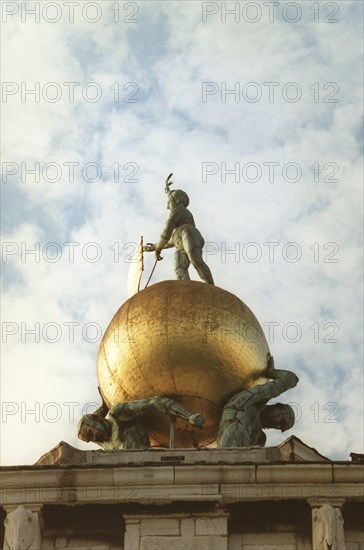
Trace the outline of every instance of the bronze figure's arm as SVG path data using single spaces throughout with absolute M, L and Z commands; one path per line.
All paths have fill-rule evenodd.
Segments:
M 266 371 L 266 375 L 271 381 L 259 386 L 255 386 L 251 391 L 253 392 L 257 391 L 262 397 L 264 396 L 268 400 L 278 396 L 282 393 L 296 386 L 299 380 L 297 376 L 291 371 L 280 369 L 275 369 L 273 356 L 268 353 L 268 366 Z
M 247 391 L 253 396 L 248 400 L 261 401 L 268 401 L 273 398 L 277 397 L 286 391 L 296 386 L 299 380 L 297 376 L 291 371 L 280 369 L 275 369 L 274 364 L 274 358 L 268 353 L 268 366 L 265 373 L 266 377 L 271 380 L 261 385 L 257 385 Z
M 134 401 L 126 403 L 121 403 L 113 406 L 110 411 L 110 414 L 118 421 L 130 422 L 137 418 L 144 416 L 156 410 L 169 415 L 183 418 L 189 421 L 193 426 L 202 427 L 204 419 L 201 415 L 192 413 L 186 409 L 181 405 L 173 400 L 165 397 L 156 396 L 152 398 Z
M 197 413 L 192 413 L 185 408 L 185 407 L 173 400 L 165 397 L 156 396 L 151 399 L 151 403 L 153 407 L 157 410 L 166 414 L 173 416 L 182 418 L 186 420 L 194 426 L 198 427 L 202 427 L 205 421 L 204 417 Z
M 104 400 L 104 398 L 101 393 L 100 387 L 98 387 L 98 390 L 102 400 L 102 404 L 93 414 L 97 415 L 103 418 L 105 418 L 109 411 L 109 409 Z

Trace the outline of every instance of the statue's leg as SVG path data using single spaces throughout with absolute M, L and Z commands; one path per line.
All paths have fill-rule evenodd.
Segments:
M 183 251 L 177 250 L 174 256 L 174 268 L 176 276 L 178 280 L 190 280 L 188 269 L 190 264 L 190 261 L 187 254 Z
M 191 229 L 185 228 L 182 233 L 182 243 L 185 251 L 188 256 L 189 260 L 193 266 L 196 270 L 201 280 L 209 284 L 214 284 L 213 278 L 210 270 L 208 266 L 204 261 L 202 257 L 202 250 L 204 243 L 203 238 L 199 234 L 195 228 Z
M 205 282 L 209 284 L 214 285 L 214 281 L 210 270 L 207 264 L 203 261 L 202 256 L 202 249 L 195 249 L 190 255 L 190 260 L 192 264 L 198 273 L 201 279 Z
M 210 270 L 207 264 L 203 261 L 202 254 L 202 248 L 196 246 L 191 250 L 190 250 L 188 255 L 190 261 L 197 272 L 202 281 L 206 282 L 206 283 L 214 285 L 214 281 Z

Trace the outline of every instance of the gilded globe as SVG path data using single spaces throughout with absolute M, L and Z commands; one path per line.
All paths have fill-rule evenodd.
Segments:
M 216 439 L 220 414 L 223 406 L 231 396 L 241 390 L 262 382 L 262 374 L 267 365 L 268 344 L 259 323 L 253 313 L 238 297 L 218 287 L 194 281 L 182 281 L 174 280 L 157 283 L 131 297 L 117 311 L 106 331 L 100 345 L 97 367 L 100 390 L 108 407 L 118 403 L 147 398 L 157 395 L 170 397 L 182 404 L 190 411 L 202 414 L 206 420 L 203 429 L 194 428 L 183 420 L 177 419 L 175 441 L 176 447 L 206 446 Z M 169 443 L 170 420 L 166 415 L 156 413 L 146 418 L 152 444 L 167 447 Z

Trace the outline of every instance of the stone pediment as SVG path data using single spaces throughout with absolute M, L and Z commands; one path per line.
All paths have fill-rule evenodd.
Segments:
M 292 435 L 283 442 L 278 447 L 281 453 L 282 459 L 283 460 L 291 462 L 330 462 L 330 459 L 329 459 L 318 452 L 315 448 L 311 447 L 306 444 L 296 436 Z
M 269 447 L 229 448 L 223 449 L 219 448 L 183 449 L 152 448 L 143 450 L 130 450 L 112 451 L 94 450 L 86 451 L 78 449 L 62 441 L 50 451 L 46 453 L 37 461 L 36 465 L 81 465 L 90 466 L 94 465 L 161 464 L 229 464 L 252 463 L 307 462 L 331 462 L 328 458 L 322 455 L 315 449 L 307 445 L 295 436 L 291 436 L 278 446 Z

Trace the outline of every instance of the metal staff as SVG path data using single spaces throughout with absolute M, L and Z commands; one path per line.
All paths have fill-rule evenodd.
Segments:
M 173 183 L 171 180 L 173 173 L 170 173 L 166 179 L 165 182 L 165 190 L 166 194 L 169 194 L 170 192 L 170 187 Z M 157 258 L 152 269 L 151 273 L 145 286 L 145 288 L 147 288 L 153 275 L 157 264 L 159 260 Z
M 153 268 L 147 282 L 145 286 L 145 288 L 147 288 L 152 277 L 155 270 L 156 266 L 158 262 L 158 260 L 156 260 L 154 264 Z
M 170 419 L 170 436 L 169 447 L 170 449 L 174 449 L 175 447 L 175 434 L 176 422 L 176 418 L 171 416 Z

